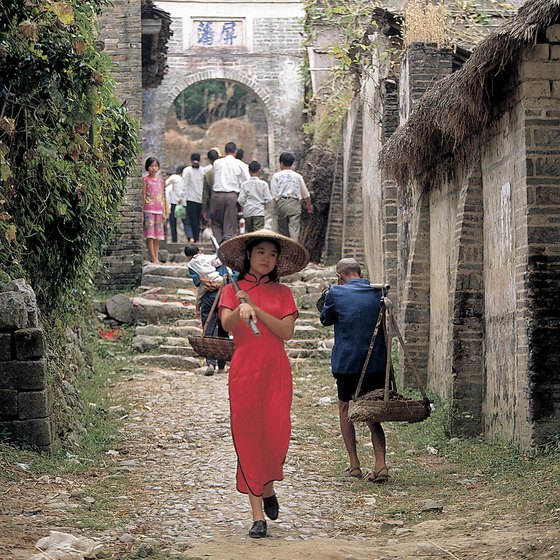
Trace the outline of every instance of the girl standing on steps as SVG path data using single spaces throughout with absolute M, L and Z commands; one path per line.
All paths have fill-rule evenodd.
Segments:
M 239 290 L 236 294 L 232 284 L 225 285 L 219 304 L 219 313 L 224 328 L 234 336 L 234 351 L 229 372 L 229 390 L 232 436 L 238 459 L 236 485 L 239 492 L 248 494 L 254 522 L 248 536 L 260 539 L 268 534 L 264 513 L 272 520 L 277 519 L 279 507 L 274 488 L 274 481 L 283 480 L 283 466 L 289 446 L 291 427 L 290 411 L 292 398 L 292 379 L 290 363 L 283 342 L 292 338 L 298 311 L 290 289 L 277 281 L 280 275 L 290 275 L 304 268 L 310 258 L 307 251 L 297 242 L 267 229 L 234 237 L 222 244 L 218 253 L 222 263 L 239 272 Z M 257 338 L 249 326 L 251 318 L 256 324 L 261 334 Z
M 145 163 L 145 169 L 149 174 L 143 177 L 143 198 L 144 232 L 150 257 L 151 263 L 159 263 L 159 241 L 164 239 L 164 223 L 166 218 L 165 211 L 165 195 L 164 182 L 162 178 L 157 177 L 160 166 L 159 161 L 154 157 L 149 157 Z

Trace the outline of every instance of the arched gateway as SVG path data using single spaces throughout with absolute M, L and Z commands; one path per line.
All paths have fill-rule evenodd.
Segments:
M 302 53 L 301 40 L 303 6 L 301 2 L 279 1 L 235 1 L 228 2 L 159 2 L 158 6 L 169 13 L 172 19 L 173 35 L 169 43 L 167 57 L 168 70 L 162 82 L 156 89 L 144 89 L 142 125 L 143 156 L 158 155 L 164 168 L 172 163 L 165 153 L 165 135 L 168 116 L 175 100 L 188 87 L 203 81 L 222 80 L 239 84 L 253 94 L 256 111 L 246 113 L 243 118 L 249 122 L 254 118 L 264 122 L 255 123 L 262 129 L 266 129 L 266 153 L 259 149 L 259 155 L 265 168 L 273 169 L 280 151 L 286 150 L 299 151 L 301 144 L 300 130 L 303 87 L 300 71 Z M 203 146 L 203 152 L 213 145 Z M 228 139 L 240 142 L 234 137 Z M 183 160 L 188 161 L 188 153 Z

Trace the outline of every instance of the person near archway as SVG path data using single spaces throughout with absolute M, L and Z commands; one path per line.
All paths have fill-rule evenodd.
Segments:
M 225 157 L 214 161 L 214 180 L 212 198 L 212 229 L 215 237 L 219 240 L 229 236 L 234 236 L 237 232 L 237 200 L 240 190 L 241 183 L 250 179 L 248 171 L 240 160 L 236 159 L 237 145 L 233 142 L 228 142 L 225 146 Z
M 294 155 L 289 152 L 282 152 L 279 158 L 280 170 L 273 175 L 271 181 L 271 193 L 275 201 L 275 209 L 278 233 L 287 236 L 296 241 L 299 241 L 301 212 L 301 201 L 304 201 L 308 213 L 313 213 L 313 208 L 309 192 L 306 186 L 302 175 L 291 169 L 295 159 Z
M 202 213 L 203 185 L 203 181 L 206 169 L 200 166 L 200 160 L 201 158 L 199 153 L 192 153 L 190 157 L 191 165 L 187 167 L 183 170 L 183 177 L 187 212 L 187 216 L 192 229 L 192 235 L 195 244 L 199 241 L 201 217 Z

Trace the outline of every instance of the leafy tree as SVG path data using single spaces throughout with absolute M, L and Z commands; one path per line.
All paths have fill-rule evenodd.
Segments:
M 137 125 L 115 96 L 110 59 L 99 51 L 94 23 L 104 0 L 0 0 L 0 275 L 13 277 L 24 276 L 32 283 L 43 309 L 47 302 L 51 310 L 75 306 L 92 280 L 97 260 L 117 220 L 119 207 L 125 194 L 128 175 L 138 150 Z
M 177 119 L 185 119 L 190 124 L 205 127 L 222 118 L 236 118 L 244 115 L 247 96 L 247 90 L 238 84 L 230 81 L 216 80 L 207 80 L 191 85 L 178 95 L 174 103 Z

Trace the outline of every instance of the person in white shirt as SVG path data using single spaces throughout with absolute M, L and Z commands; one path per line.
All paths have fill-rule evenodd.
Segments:
M 294 155 L 289 152 L 284 152 L 279 156 L 280 168 L 281 170 L 273 175 L 271 181 L 271 194 L 275 201 L 277 224 L 277 232 L 290 238 L 295 241 L 299 241 L 301 210 L 301 200 L 305 201 L 307 213 L 313 213 L 313 208 L 309 192 L 301 175 L 291 169 L 295 159 Z
M 259 178 L 262 172 L 260 163 L 256 161 L 250 161 L 249 168 L 250 180 L 246 181 L 241 184 L 240 193 L 238 199 L 238 204 L 242 207 L 245 220 L 245 232 L 247 233 L 264 228 L 265 220 L 265 205 L 272 201 L 269 184 Z
M 185 195 L 187 211 L 187 216 L 192 228 L 192 235 L 195 243 L 198 242 L 200 234 L 200 227 L 202 211 L 203 187 L 203 179 L 207 168 L 200 166 L 200 153 L 194 153 L 190 155 L 191 165 L 187 167 L 183 170 L 183 179 L 185 187 Z
M 235 158 L 237 147 L 234 142 L 228 142 L 225 146 L 225 157 L 215 161 L 213 166 L 214 174 L 213 192 L 211 204 L 212 208 L 212 229 L 216 238 L 220 241 L 225 237 L 235 235 L 237 231 L 237 200 L 240 190 L 241 183 L 250 179 L 248 171 L 243 163 Z
M 168 179 L 165 180 L 166 190 L 166 197 L 170 205 L 168 217 L 171 234 L 171 241 L 176 244 L 178 240 L 177 229 L 177 220 L 174 215 L 175 207 L 179 204 L 185 204 L 184 182 L 182 176 L 183 166 L 178 166 L 174 174 L 170 175 Z M 187 216 L 182 220 L 186 239 L 192 238 L 192 230 Z

